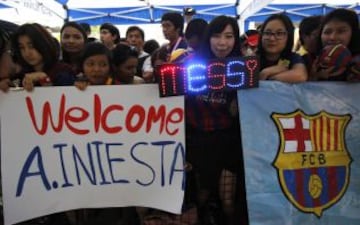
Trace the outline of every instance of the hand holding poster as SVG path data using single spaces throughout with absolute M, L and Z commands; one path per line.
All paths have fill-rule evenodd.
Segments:
M 143 206 L 156 208 L 175 213 L 180 213 L 182 204 L 184 189 L 184 173 L 183 169 L 185 152 L 184 137 L 184 122 L 183 97 L 175 97 L 167 99 L 160 99 L 156 85 L 142 85 L 138 86 L 124 86 L 90 87 L 83 93 L 74 87 L 38 88 L 33 93 L 25 92 L 12 92 L 0 95 L 1 122 L 2 180 L 4 204 L 5 224 L 12 224 L 36 217 L 70 209 L 99 207 Z

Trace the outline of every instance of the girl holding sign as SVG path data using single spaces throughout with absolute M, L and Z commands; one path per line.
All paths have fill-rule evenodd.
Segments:
M 102 85 L 125 84 L 133 84 L 144 83 L 142 78 L 135 76 L 136 68 L 138 59 L 136 50 L 127 45 L 119 44 L 112 50 L 109 50 L 103 43 L 90 43 L 86 45 L 80 61 L 80 66 L 79 68 L 81 72 L 77 77 L 75 84 L 76 87 L 81 90 L 85 90 L 88 85 Z M 86 212 L 89 221 L 93 224 L 114 224 L 118 221 L 122 221 L 126 224 L 135 224 L 136 213 L 134 208 L 128 207 L 124 208 L 114 208 L 92 209 L 87 209 Z M 148 210 L 145 208 L 138 207 L 137 209 L 141 213 Z M 139 217 L 142 221 L 143 215 L 139 213 Z
M 60 86 L 73 85 L 75 77 L 75 74 L 69 65 L 59 62 L 59 47 L 57 42 L 45 28 L 39 24 L 35 23 L 31 24 L 25 24 L 19 27 L 17 31 L 14 33 L 13 40 L 13 47 L 15 55 L 22 69 L 20 76 L 24 88 L 29 91 L 33 90 L 34 86 Z
M 110 50 L 106 46 L 101 43 L 96 42 L 92 42 L 87 44 L 82 55 L 80 59 L 80 69 L 81 73 L 77 75 L 77 78 L 75 82 L 75 86 L 81 90 L 83 90 L 89 85 L 107 85 L 112 84 L 113 80 L 112 81 L 111 75 L 113 71 L 112 60 L 112 55 Z
M 241 173 L 241 147 L 239 122 L 237 106 L 236 91 L 228 92 L 223 91 L 215 92 L 210 91 L 205 94 L 193 94 L 186 96 L 186 123 L 187 129 L 186 133 L 187 143 L 187 159 L 192 165 L 195 172 L 198 173 L 199 188 L 197 196 L 200 218 L 202 223 L 207 223 L 210 218 L 209 211 L 211 196 L 217 196 L 214 198 L 220 198 L 221 205 L 228 225 L 235 223 L 234 218 L 235 204 L 236 176 Z M 203 45 L 198 55 L 193 58 L 207 61 L 206 60 L 218 58 L 236 57 L 240 56 L 240 41 L 239 28 L 236 20 L 230 17 L 224 16 L 219 16 L 212 20 L 208 26 L 204 36 Z

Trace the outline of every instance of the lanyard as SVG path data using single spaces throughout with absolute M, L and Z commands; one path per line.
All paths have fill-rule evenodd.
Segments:
M 179 37 L 176 42 L 172 49 L 171 48 L 170 54 L 175 50 L 176 50 L 180 43 L 182 39 L 182 37 Z

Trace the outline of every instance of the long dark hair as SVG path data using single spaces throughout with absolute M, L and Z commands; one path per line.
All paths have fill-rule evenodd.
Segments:
M 25 24 L 19 27 L 17 31 L 13 35 L 12 40 L 13 49 L 19 64 L 25 69 L 33 70 L 32 66 L 27 63 L 22 56 L 20 51 L 19 42 L 19 37 L 24 36 L 28 36 L 31 41 L 33 46 L 41 55 L 43 59 L 43 63 L 44 65 L 43 70 L 45 71 L 50 69 L 59 59 L 59 54 L 58 47 L 56 42 L 49 32 L 41 25 L 36 23 L 30 24 Z
M 274 14 L 267 18 L 263 24 L 262 25 L 260 31 L 260 39 L 258 47 L 258 52 L 260 56 L 261 59 L 264 59 L 266 54 L 264 49 L 262 45 L 262 35 L 268 23 L 274 20 L 278 20 L 282 22 L 284 24 L 287 34 L 287 42 L 284 50 L 280 53 L 280 58 L 289 58 L 292 52 L 292 50 L 294 43 L 294 26 L 291 20 L 287 15 L 283 14 Z
M 62 35 L 65 28 L 70 27 L 74 28 L 79 31 L 82 35 L 84 40 L 84 45 L 87 41 L 87 36 L 86 32 L 81 25 L 75 22 L 71 21 L 72 22 L 66 22 L 62 27 L 60 31 L 61 36 Z M 67 63 L 71 64 L 74 62 L 71 62 L 70 58 L 71 58 L 70 56 L 72 53 L 67 52 L 62 49 L 62 60 Z
M 138 54 L 139 55 L 136 49 L 131 46 L 124 44 L 118 44 L 112 51 L 113 58 L 113 62 L 116 67 L 120 66 L 121 65 L 126 62 L 126 60 L 132 57 L 134 58 L 138 58 Z
M 114 79 L 117 80 L 119 79 L 119 72 L 118 68 L 123 64 L 130 58 L 134 58 L 138 59 L 138 52 L 134 47 L 124 44 L 119 43 L 121 44 L 117 44 L 115 48 L 112 50 L 114 69 L 115 67 L 115 72 L 113 76 Z
M 10 42 L 10 37 L 9 33 L 0 28 L 0 55 L 2 56 L 5 51 L 7 46 Z
M 214 54 L 211 50 L 210 44 L 210 40 L 213 35 L 221 33 L 226 27 L 229 24 L 232 28 L 234 33 L 235 43 L 233 48 L 230 54 L 229 53 L 229 57 L 233 57 L 240 56 L 240 42 L 239 27 L 237 22 L 234 18 L 227 16 L 223 16 L 223 15 L 215 18 L 211 21 L 207 27 L 206 31 L 204 35 L 203 42 L 200 52 L 200 56 L 207 59 L 215 58 Z
M 335 20 L 347 23 L 351 28 L 352 30 L 352 34 L 351 39 L 348 46 L 347 46 L 350 51 L 351 51 L 352 55 L 355 55 L 360 53 L 360 44 L 359 40 L 360 40 L 359 20 L 357 15 L 355 11 L 347 9 L 341 8 L 332 11 L 326 15 L 322 21 L 320 28 L 320 34 L 318 40 L 318 52 L 320 52 L 323 47 L 321 39 L 321 35 L 326 24 L 330 22 Z
M 100 26 L 100 31 L 104 29 L 109 31 L 110 32 L 112 36 L 116 36 L 115 40 L 114 41 L 115 45 L 116 44 L 120 43 L 120 32 L 118 28 L 112 24 L 110 23 L 105 23 Z

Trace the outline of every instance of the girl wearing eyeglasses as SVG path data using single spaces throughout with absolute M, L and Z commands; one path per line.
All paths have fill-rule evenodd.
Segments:
M 292 52 L 294 41 L 294 27 L 289 17 L 284 14 L 276 14 L 267 18 L 263 24 L 260 31 L 260 40 L 258 48 L 258 52 L 261 66 L 259 75 L 261 80 L 275 80 L 292 83 L 302 82 L 307 80 L 307 72 L 306 67 L 300 55 Z
M 351 53 L 350 63 L 343 67 L 335 68 L 334 66 L 324 67 L 324 58 L 318 57 L 313 64 L 310 79 L 313 80 L 328 80 L 337 81 L 356 80 L 360 80 L 360 45 L 359 38 L 360 40 L 359 21 L 356 12 L 348 9 L 339 8 L 334 10 L 325 16 L 320 27 L 320 35 L 318 39 L 318 55 L 320 56 L 322 49 L 331 46 L 341 45 L 346 47 Z M 340 56 L 335 60 L 340 60 Z

